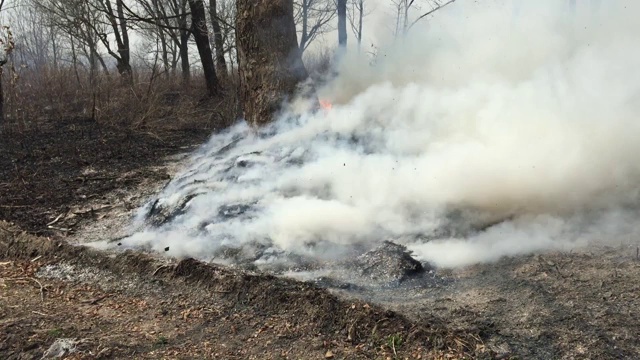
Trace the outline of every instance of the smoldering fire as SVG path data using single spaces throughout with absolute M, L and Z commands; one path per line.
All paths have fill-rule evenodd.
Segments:
M 389 238 L 408 246 L 419 258 L 444 268 L 495 260 L 501 257 L 551 249 L 561 249 L 595 241 L 614 241 L 640 232 L 637 224 L 640 171 L 639 153 L 640 107 L 640 49 L 637 45 L 640 24 L 633 18 L 640 5 L 632 1 L 611 1 L 596 14 L 566 15 L 554 1 L 530 2 L 529 9 L 514 22 L 509 10 L 500 5 L 459 2 L 428 23 L 428 29 L 413 30 L 406 38 L 382 48 L 374 65 L 361 53 L 349 53 L 338 66 L 339 76 L 318 91 L 321 97 L 332 103 L 330 111 L 289 113 L 258 135 L 250 132 L 244 123 L 216 136 L 193 155 L 185 169 L 140 212 L 135 234 L 121 242 L 126 246 L 160 250 L 170 246 L 169 254 L 221 261 L 221 251 L 231 249 L 258 265 L 304 257 L 320 261 L 341 259 L 367 250 Z M 155 226 L 146 220 L 149 213 L 156 218 Z

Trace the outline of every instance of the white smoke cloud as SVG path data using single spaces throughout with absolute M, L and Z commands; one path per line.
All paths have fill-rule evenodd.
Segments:
M 640 62 L 638 1 L 610 1 L 593 12 L 580 7 L 573 16 L 557 1 L 526 2 L 515 17 L 512 7 L 495 2 L 460 2 L 400 40 L 382 48 L 373 66 L 368 58 L 352 51 L 341 63 L 338 77 L 318 91 L 322 98 L 333 101 L 332 111 L 286 116 L 272 127 L 272 136 L 258 136 L 242 125 L 214 137 L 193 159 L 187 170 L 161 193 L 158 205 L 171 208 L 191 193 L 202 194 L 190 200 L 183 213 L 162 226 L 146 228 L 122 242 L 127 246 L 143 246 L 159 251 L 170 246 L 169 254 L 211 259 L 220 247 L 261 244 L 274 250 L 324 259 L 337 259 L 350 255 L 350 245 L 368 247 L 390 238 L 408 245 L 422 259 L 443 267 L 461 266 L 539 251 L 565 249 L 595 241 L 616 241 L 640 233 L 634 224 L 640 179 L 640 118 Z M 238 216 L 221 216 L 221 206 L 248 205 Z M 216 151 L 234 140 L 235 146 L 222 154 Z

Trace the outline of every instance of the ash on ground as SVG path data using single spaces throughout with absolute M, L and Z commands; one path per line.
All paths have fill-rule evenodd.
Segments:
M 356 258 L 354 262 L 347 264 L 348 267 L 358 272 L 361 277 L 366 278 L 376 283 L 387 284 L 399 284 L 409 279 L 420 275 L 434 269 L 427 263 L 423 264 L 413 258 L 411 254 L 405 246 L 394 243 L 390 241 L 385 241 L 382 245 Z
M 464 236 L 483 230 L 494 224 L 494 219 L 483 219 L 476 214 L 458 209 L 444 209 L 448 215 L 438 217 L 441 221 L 433 222 L 427 212 L 410 211 L 422 227 L 411 229 L 412 233 L 396 233 L 382 224 L 358 234 L 336 231 L 322 218 L 329 231 L 312 230 L 314 234 L 303 239 L 295 239 L 295 246 L 282 247 L 283 241 L 277 241 L 278 229 L 268 222 L 274 203 L 286 202 L 296 198 L 313 199 L 314 203 L 332 204 L 331 188 L 326 186 L 308 188 L 304 181 L 283 184 L 274 180 L 275 174 L 294 171 L 322 154 L 304 142 L 270 144 L 251 137 L 246 129 L 213 137 L 209 144 L 194 153 L 187 167 L 141 208 L 136 219 L 132 236 L 117 239 L 118 248 L 157 252 L 170 257 L 196 257 L 200 260 L 219 263 L 243 269 L 293 277 L 314 282 L 323 287 L 355 290 L 376 287 L 392 288 L 414 286 L 429 287 L 443 285 L 447 280 L 439 277 L 431 265 L 417 260 L 403 244 L 421 243 L 441 238 Z M 345 140 L 335 134 L 335 144 L 342 144 Z

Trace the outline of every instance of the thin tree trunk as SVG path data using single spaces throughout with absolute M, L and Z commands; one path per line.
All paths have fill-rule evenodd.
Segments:
M 81 86 L 81 81 L 78 69 L 77 54 L 75 47 L 75 43 L 73 37 L 72 38 L 71 36 L 70 41 L 72 56 L 72 61 L 75 75 L 77 80 L 78 86 Z
M 106 63 L 103 58 L 99 53 L 97 53 L 95 54 L 97 59 L 100 64 L 105 75 L 108 75 L 109 73 L 108 67 L 107 67 Z
M 302 10 L 301 8 L 302 14 L 302 29 L 301 36 L 299 44 L 300 51 L 302 52 L 306 49 L 308 38 L 308 17 L 309 3 L 308 5 L 309 0 L 303 0 L 302 5 Z
M 4 113 L 4 102 L 3 81 L 3 67 L 6 62 L 4 60 L 0 62 L 0 125 L 2 125 L 4 121 L 5 118 Z
M 210 46 L 203 1 L 201 0 L 189 0 L 189 4 L 191 12 L 192 22 L 192 31 L 201 60 L 203 70 L 208 94 L 209 96 L 213 96 L 217 94 L 219 90 L 219 82 L 216 73 L 211 48 Z
M 53 55 L 53 64 L 54 70 L 58 71 L 58 48 L 56 38 L 54 31 L 55 30 L 51 30 L 52 49 Z
M 224 54 L 224 46 L 222 33 L 217 13 L 217 0 L 210 0 L 210 14 L 212 29 L 214 36 L 214 44 L 216 64 L 216 68 L 218 76 L 223 79 L 226 78 L 227 72 L 227 67 L 226 60 Z
M 338 30 L 339 46 L 346 49 L 347 43 L 347 12 L 346 10 L 347 0 L 337 0 L 338 25 Z
M 358 49 L 360 50 L 361 49 L 362 39 L 363 23 L 364 11 L 364 0 L 359 0 L 359 11 L 358 26 L 358 30 L 357 32 L 358 36 L 357 40 L 358 44 Z
M 168 49 L 167 42 L 164 33 L 162 33 L 160 37 L 160 42 L 161 42 L 160 46 L 162 54 L 162 61 L 165 74 L 165 78 L 169 76 L 169 71 L 170 67 Z
M 123 0 L 116 0 L 116 9 L 119 20 L 120 29 L 121 41 L 118 41 L 118 52 L 120 56 L 120 61 L 118 61 L 118 68 L 126 83 L 131 85 L 133 82 L 133 77 L 132 68 L 130 64 L 130 49 L 127 24 L 123 9 Z
M 286 100 L 294 95 L 300 83 L 308 78 L 308 74 L 302 62 L 301 53 L 297 40 L 296 28 L 293 16 L 293 0 L 237 0 L 236 34 L 240 87 L 239 92 L 241 104 L 245 120 L 254 126 L 264 125 L 274 120 L 282 105 Z
M 190 82 L 190 66 L 188 50 L 188 41 L 190 36 L 190 32 L 185 30 L 181 30 L 180 37 L 181 41 L 180 45 L 179 50 L 181 61 L 181 68 L 183 81 L 186 86 Z

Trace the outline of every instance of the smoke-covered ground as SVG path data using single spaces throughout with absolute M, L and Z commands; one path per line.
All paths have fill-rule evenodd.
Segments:
M 219 262 L 243 262 L 267 268 L 273 265 L 315 270 L 321 263 L 347 261 L 387 240 L 406 245 L 419 260 L 441 267 L 454 267 L 498 260 L 502 257 L 549 250 L 568 249 L 594 242 L 621 242 L 640 233 L 638 200 L 640 180 L 640 120 L 640 62 L 638 2 L 612 1 L 590 10 L 585 5 L 572 14 L 556 1 L 528 2 L 515 15 L 510 5 L 459 1 L 402 39 L 382 48 L 374 61 L 357 53 L 348 54 L 339 65 L 338 76 L 319 89 L 320 97 L 333 103 L 332 110 L 312 112 L 304 98 L 297 100 L 279 121 L 255 134 L 244 123 L 211 138 L 190 160 L 184 170 L 141 210 L 133 226 L 135 234 L 120 241 L 121 247 L 145 249 Z

